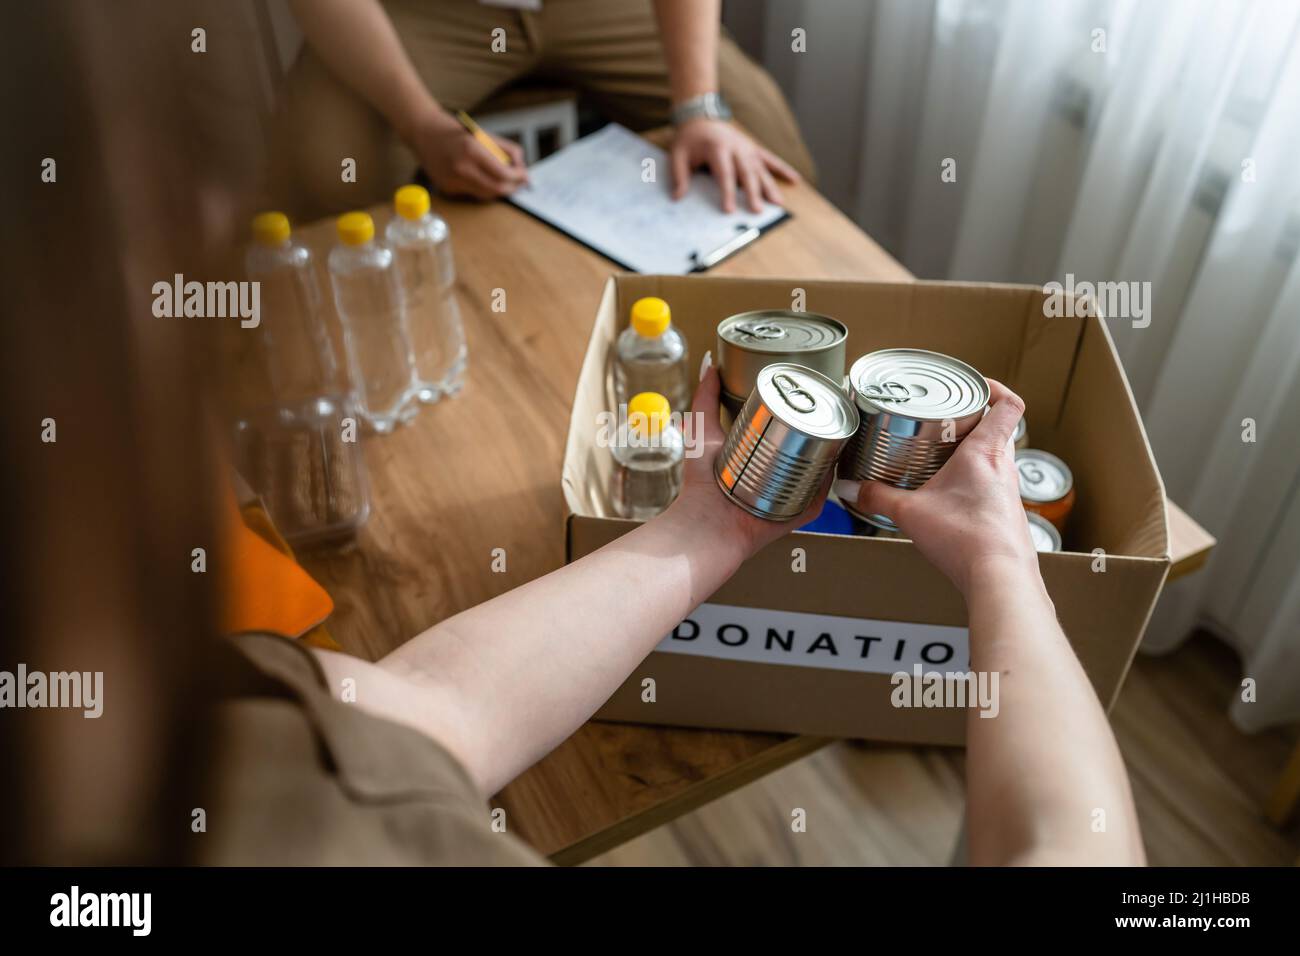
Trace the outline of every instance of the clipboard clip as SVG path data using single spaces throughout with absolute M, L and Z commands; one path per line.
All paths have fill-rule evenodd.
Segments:
M 739 226 L 740 232 L 734 237 L 713 250 L 702 255 L 697 252 L 692 252 L 691 259 L 694 264 L 692 272 L 701 272 L 713 267 L 745 247 L 760 237 L 762 231 L 757 227 Z

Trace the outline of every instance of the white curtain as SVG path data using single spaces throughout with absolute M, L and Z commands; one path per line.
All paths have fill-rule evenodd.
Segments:
M 1246 730 L 1300 718 L 1300 198 L 1300 2 L 1289 0 L 777 0 L 727 9 L 739 36 L 759 37 L 761 58 L 787 91 L 821 169 L 821 188 L 920 277 L 1031 282 L 1150 282 L 1149 324 L 1115 318 L 1109 323 L 1141 408 L 1170 495 L 1220 540 L 1206 569 L 1169 586 L 1149 630 L 1145 648 L 1156 653 L 1174 647 L 1197 625 L 1209 627 L 1238 649 L 1257 699 L 1232 701 L 1232 717 Z M 804 30 L 806 53 L 792 50 L 795 30 Z

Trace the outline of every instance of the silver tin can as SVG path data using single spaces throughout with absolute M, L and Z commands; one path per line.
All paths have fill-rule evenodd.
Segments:
M 813 370 L 789 363 L 778 363 L 766 366 L 758 373 L 756 385 L 734 423 L 714 464 L 715 477 L 724 493 L 747 512 L 769 520 L 785 521 L 799 516 L 814 500 L 845 444 L 858 428 L 859 414 L 836 382 Z
M 730 394 L 724 390 L 720 394 L 720 404 L 727 414 L 727 422 L 733 422 L 740 413 L 745 403 L 745 399 L 738 398 Z
M 1015 450 L 1022 450 L 1028 447 L 1028 441 L 1027 424 L 1025 418 L 1021 417 L 1018 421 L 1013 433 L 1012 439 Z
M 966 435 L 980 422 L 991 398 L 987 382 L 977 370 L 957 359 L 931 351 L 898 348 L 874 352 L 857 359 L 849 374 L 851 393 L 861 415 L 859 430 L 847 444 L 839 464 L 838 477 L 856 480 L 878 480 L 903 489 L 918 489 L 942 467 Z M 850 509 L 859 518 L 887 530 L 897 530 L 889 516 L 860 514 Z
M 897 529 L 891 530 L 877 527 L 873 525 L 867 525 L 870 530 L 870 536 L 874 538 L 881 539 L 910 540 L 902 531 Z
M 1051 522 L 1035 513 L 1026 511 L 1031 540 L 1037 552 L 1060 552 L 1062 548 L 1062 541 L 1061 534 Z
M 835 319 L 820 314 L 783 310 L 760 310 L 735 315 L 723 320 L 717 327 L 717 356 L 722 386 L 722 404 L 737 415 L 756 384 L 759 370 L 770 364 L 785 362 L 812 369 L 837 382 L 842 380 L 845 373 L 847 328 Z

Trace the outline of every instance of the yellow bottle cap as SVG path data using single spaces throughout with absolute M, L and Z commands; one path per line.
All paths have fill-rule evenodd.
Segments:
M 337 219 L 336 226 L 339 239 L 347 245 L 361 245 L 373 239 L 375 230 L 372 217 L 366 212 L 355 211 L 344 214 Z
M 665 425 L 669 423 L 671 412 L 669 402 L 662 394 L 654 392 L 642 392 L 632 397 L 628 403 L 628 423 L 633 432 L 642 437 L 651 437 L 658 436 Z
M 258 244 L 266 246 L 278 246 L 288 239 L 291 233 L 290 223 L 286 215 L 277 211 L 268 211 L 257 214 L 252 221 L 252 231 L 254 239 Z
M 412 184 L 401 187 L 394 193 L 394 208 L 397 214 L 408 220 L 417 220 L 423 217 L 430 209 L 430 199 L 428 191 L 421 186 Z
M 641 337 L 654 338 L 663 334 L 671 324 L 671 312 L 667 302 L 657 297 L 646 297 L 638 300 L 633 304 L 631 311 L 631 326 Z

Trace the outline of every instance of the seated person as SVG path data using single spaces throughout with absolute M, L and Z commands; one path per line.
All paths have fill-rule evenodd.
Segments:
M 676 195 L 685 191 L 689 169 L 705 166 L 719 179 L 724 210 L 735 209 L 737 190 L 755 212 L 763 199 L 781 202 L 778 182 L 813 176 L 813 165 L 790 110 L 772 79 L 720 33 L 718 0 L 653 0 L 615 0 L 542 0 L 537 11 L 525 0 L 334 0 L 290 0 L 308 43 L 289 74 L 272 184 L 273 205 L 312 218 L 385 200 L 420 167 L 442 193 L 488 199 L 507 195 L 527 179 L 521 149 L 511 141 L 498 140 L 513 161 L 504 166 L 457 122 L 456 111 L 471 111 L 499 89 L 528 75 L 572 87 L 591 98 L 609 118 L 638 131 L 673 122 L 676 128 L 669 152 Z M 343 159 L 356 161 L 356 182 L 342 181 Z M 729 111 L 753 138 L 727 120 Z

